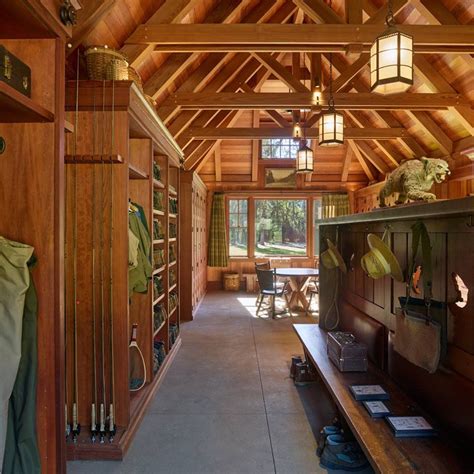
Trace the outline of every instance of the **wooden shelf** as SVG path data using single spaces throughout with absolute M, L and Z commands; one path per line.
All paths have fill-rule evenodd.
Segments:
M 169 267 L 171 267 L 175 265 L 176 265 L 177 261 L 176 260 L 174 261 L 170 263 L 169 262 Z
M 159 239 L 157 240 L 153 240 L 153 245 L 163 244 L 166 241 L 163 239 Z
M 156 336 L 163 328 L 166 324 L 167 323 L 167 319 L 165 319 L 159 327 L 158 329 L 154 331 L 153 336 L 153 337 L 157 337 Z
M 177 196 L 177 191 L 169 187 L 168 190 L 170 195 L 173 196 Z
M 156 210 L 154 208 L 153 213 L 153 215 L 156 216 L 163 216 L 165 215 L 164 211 Z
M 153 185 L 155 189 L 160 189 L 164 190 L 165 186 L 164 185 L 161 181 L 154 179 L 153 180 Z
M 170 238 L 169 241 L 170 242 L 177 242 L 175 241 L 177 240 L 175 236 L 174 238 Z
M 120 154 L 100 155 L 72 155 L 68 154 L 64 156 L 65 163 L 90 164 L 98 163 L 105 164 L 111 164 L 109 163 L 118 164 L 123 163 L 123 158 Z
M 141 179 L 146 180 L 150 177 L 149 176 L 148 174 L 129 163 L 129 178 L 132 179 Z
M 177 286 L 177 283 L 173 284 L 169 289 L 168 292 L 170 292 L 174 290 Z
M 168 318 L 168 319 L 171 318 L 171 317 L 176 311 L 178 307 L 179 306 L 175 306 L 175 308 L 169 313 Z
M 75 128 L 73 124 L 67 120 L 65 120 L 64 123 L 64 129 L 66 133 L 74 133 Z
M 169 217 L 173 219 L 176 219 L 177 218 L 178 214 L 169 213 Z
M 0 82 L 0 123 L 36 123 L 53 122 L 55 118 L 54 114 L 32 100 L 11 87 L 4 82 Z
M 159 268 L 154 270 L 152 274 L 155 275 L 159 274 L 160 273 L 166 269 L 166 265 L 163 265 L 163 266 Z
M 157 299 L 153 301 L 153 306 L 154 306 L 164 299 L 164 297 L 166 293 L 164 293 L 160 295 Z

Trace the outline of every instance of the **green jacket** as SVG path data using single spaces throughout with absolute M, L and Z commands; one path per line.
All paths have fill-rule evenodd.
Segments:
M 148 291 L 148 284 L 152 275 L 151 252 L 151 237 L 147 226 L 144 225 L 139 212 L 129 212 L 129 227 L 132 232 L 139 241 L 137 260 L 137 266 L 133 268 L 129 268 L 129 296 L 134 292 L 145 293 Z

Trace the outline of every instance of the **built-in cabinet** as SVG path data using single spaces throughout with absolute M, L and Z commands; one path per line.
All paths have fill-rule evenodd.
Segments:
M 68 459 L 121 459 L 127 450 L 148 405 L 179 346 L 179 245 L 177 238 L 179 215 L 177 211 L 181 152 L 158 118 L 155 111 L 132 82 L 71 81 L 66 86 L 67 120 L 73 125 L 74 133 L 68 134 L 66 145 L 66 259 L 65 270 L 66 292 L 66 404 L 67 422 L 72 429 L 77 422 L 82 427 L 79 435 L 70 434 L 67 441 Z M 140 292 L 129 291 L 129 262 L 134 259 L 129 255 L 129 213 L 142 207 L 150 238 L 145 246 L 152 272 Z M 131 390 L 131 366 L 129 348 L 134 326 L 136 330 L 136 342 L 142 353 L 145 366 L 145 385 L 137 391 Z M 94 415 L 97 426 L 103 425 L 103 444 L 100 432 L 93 437 Z M 117 433 L 110 433 L 114 424 Z
M 207 201 L 207 188 L 197 174 L 191 171 L 181 172 L 180 212 L 182 216 L 181 223 L 181 259 L 180 263 L 181 269 L 181 303 L 182 309 L 181 318 L 185 321 L 191 321 L 206 291 L 207 279 L 207 228 L 206 223 Z

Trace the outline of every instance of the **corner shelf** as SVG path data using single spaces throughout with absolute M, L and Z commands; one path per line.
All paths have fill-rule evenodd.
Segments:
M 149 177 L 149 175 L 143 171 L 129 163 L 129 178 L 132 179 L 140 179 L 147 180 Z
M 154 339 L 163 328 L 166 324 L 167 323 L 167 319 L 165 319 L 158 328 L 154 331 L 153 335 Z
M 165 187 L 163 183 L 160 181 L 156 179 L 153 179 L 153 185 L 155 189 L 159 189 L 164 190 Z
M 22 94 L 4 82 L 0 82 L 0 123 L 47 123 L 54 122 L 55 118 L 54 114 L 43 107 L 28 97 Z
M 163 266 L 159 268 L 154 270 L 152 274 L 153 274 L 153 276 L 158 274 L 162 272 L 166 269 L 166 265 L 163 265 Z
M 154 306 L 163 300 L 165 296 L 165 293 L 164 293 L 160 295 L 157 299 L 153 301 L 153 306 Z

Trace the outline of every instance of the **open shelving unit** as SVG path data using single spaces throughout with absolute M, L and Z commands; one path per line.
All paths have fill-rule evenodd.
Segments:
M 0 135 L 7 145 L 0 158 L 0 236 L 32 246 L 38 262 L 31 274 L 35 285 L 38 301 L 37 318 L 37 353 L 38 357 L 36 395 L 36 430 L 42 472 L 54 473 L 65 472 L 64 411 L 64 371 L 63 297 L 64 291 L 63 252 L 64 154 L 63 143 L 65 130 L 64 103 L 65 76 L 64 72 L 65 46 L 71 35 L 71 28 L 64 27 L 60 21 L 56 1 L 21 0 L 0 2 L 0 44 L 31 68 L 31 98 L 0 80 Z
M 76 154 L 81 155 L 92 154 L 91 127 L 98 114 L 105 131 L 101 156 L 122 156 L 122 162 L 106 160 L 104 194 L 108 196 L 111 185 L 114 191 L 112 248 L 113 258 L 113 295 L 115 402 L 115 417 L 118 431 L 112 443 L 90 443 L 90 433 L 92 393 L 90 380 L 93 369 L 90 356 L 80 361 L 80 375 L 85 392 L 80 394 L 82 403 L 79 409 L 79 421 L 83 429 L 77 443 L 67 443 L 68 459 L 122 459 L 130 444 L 147 407 L 182 342 L 178 339 L 171 347 L 169 336 L 169 323 L 179 324 L 179 310 L 174 311 L 155 329 L 154 312 L 156 306 L 161 305 L 168 316 L 171 286 L 177 291 L 179 285 L 178 274 L 174 272 L 174 280 L 170 286 L 169 245 L 175 245 L 175 258 L 179 256 L 177 243 L 169 241 L 169 185 L 178 189 L 182 152 L 159 119 L 156 113 L 135 85 L 129 81 L 102 82 L 96 81 L 79 81 L 79 119 L 74 131 L 78 134 Z M 128 227 L 129 201 L 142 207 L 150 232 L 150 258 L 153 268 L 147 293 L 128 293 Z M 128 347 L 133 324 L 138 324 L 137 341 L 146 362 L 146 385 L 137 392 L 129 392 L 129 368 Z M 83 163 L 76 165 L 80 188 L 86 193 L 85 206 L 91 205 L 91 174 L 94 166 L 101 170 L 100 160 L 95 163 Z M 75 82 L 69 82 L 66 91 L 68 119 L 74 125 Z M 80 322 L 86 326 L 90 322 L 91 291 L 85 291 L 81 298 L 82 312 Z M 82 231 L 86 240 L 91 232 L 90 216 L 83 209 L 78 213 L 84 221 L 79 222 L 79 239 Z M 154 344 L 157 340 L 162 342 L 166 356 L 160 367 L 154 367 Z M 83 341 L 79 341 L 87 352 L 91 352 L 90 330 L 82 329 Z M 67 153 L 72 154 L 74 133 L 69 133 L 66 140 Z M 106 216 L 101 223 L 105 230 L 105 239 L 109 238 L 110 219 Z M 86 267 L 90 266 L 91 256 L 87 252 L 80 262 Z M 106 398 L 111 399 L 110 376 L 106 377 Z M 161 172 L 160 180 L 154 176 L 154 163 L 160 164 Z M 160 222 L 162 235 L 155 236 L 154 221 Z M 156 192 L 161 194 L 160 209 L 154 209 Z M 155 289 L 154 280 L 160 281 L 159 294 Z M 105 261 L 105 274 L 109 275 L 109 263 Z M 109 209 L 110 202 L 105 198 L 104 209 Z M 110 314 L 106 313 L 106 321 L 110 324 Z M 101 102 L 105 95 L 105 111 Z M 112 99 L 116 110 L 111 111 Z

